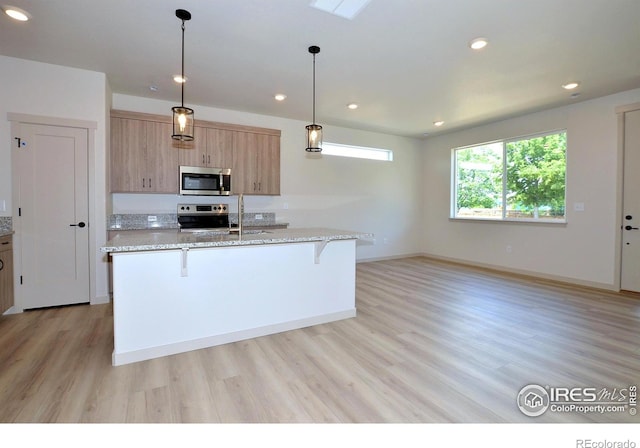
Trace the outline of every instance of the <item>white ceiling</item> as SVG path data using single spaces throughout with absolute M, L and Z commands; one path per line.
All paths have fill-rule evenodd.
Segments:
M 312 58 L 307 49 L 311 44 L 322 47 L 316 61 L 317 122 L 416 137 L 440 133 L 640 87 L 640 0 L 371 0 L 352 21 L 311 7 L 309 0 L 3 0 L 30 12 L 32 19 L 24 24 L 0 15 L 0 51 L 3 55 L 87 69 L 106 73 L 113 92 L 180 102 L 180 88 L 170 78 L 180 72 L 181 21 L 175 16 L 175 9 L 186 9 L 193 14 L 185 30 L 185 105 L 193 107 L 198 118 L 197 104 L 312 121 Z M 489 46 L 477 53 L 468 48 L 468 41 L 480 36 L 489 38 Z M 560 86 L 572 80 L 580 81 L 577 99 Z M 288 95 L 281 104 L 272 98 L 276 92 Z M 345 106 L 354 101 L 361 106 L 353 112 Z M 444 119 L 445 125 L 437 129 L 432 122 Z M 153 93 L 148 86 L 156 85 L 159 91 Z

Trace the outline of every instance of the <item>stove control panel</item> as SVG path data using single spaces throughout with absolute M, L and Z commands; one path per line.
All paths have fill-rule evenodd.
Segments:
M 228 204 L 178 204 L 177 208 L 177 212 L 178 216 L 183 215 L 207 215 L 228 214 Z

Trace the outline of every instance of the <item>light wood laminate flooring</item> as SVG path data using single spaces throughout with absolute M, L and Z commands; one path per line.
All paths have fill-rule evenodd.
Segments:
M 113 330 L 111 305 L 84 305 L 41 310 L 0 317 L 0 422 L 515 422 L 640 422 L 639 417 L 624 413 L 589 414 L 548 412 L 537 418 L 524 416 L 515 405 L 518 392 L 525 385 L 626 388 L 640 382 L 640 298 L 635 295 L 595 290 L 500 273 L 419 257 L 357 264 L 357 318 L 112 368 Z

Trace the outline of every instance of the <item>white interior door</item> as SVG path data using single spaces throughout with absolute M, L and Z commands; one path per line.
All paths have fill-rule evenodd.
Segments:
M 640 292 L 640 156 L 640 110 L 624 113 L 624 150 L 623 189 L 622 246 L 621 281 L 621 289 Z
M 18 159 L 18 195 L 18 235 L 20 239 L 21 261 L 20 271 L 22 308 L 26 309 L 90 302 L 89 274 L 88 189 L 88 135 L 86 129 L 40 125 L 20 124 L 20 147 L 15 154 Z

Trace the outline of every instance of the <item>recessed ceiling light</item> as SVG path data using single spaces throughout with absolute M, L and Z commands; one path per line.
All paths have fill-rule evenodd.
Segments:
M 481 49 L 487 46 L 488 42 L 489 41 L 485 38 L 480 37 L 480 38 L 473 39 L 469 44 L 470 48 L 477 50 Z
M 176 83 L 186 83 L 186 82 L 188 78 L 186 77 L 183 78 L 181 75 L 175 75 L 174 74 L 173 79 Z
M 24 10 L 16 7 L 7 5 L 2 8 L 4 10 L 5 14 L 14 19 L 20 21 L 27 21 L 30 19 L 31 15 Z
M 567 90 L 572 90 L 578 87 L 580 83 L 576 82 L 572 82 L 562 85 L 563 88 Z
M 443 125 L 444 123 L 444 121 L 436 121 L 432 123 L 435 125 L 433 126 L 439 127 Z
M 283 101 L 288 97 L 284 94 L 276 94 L 274 97 L 276 101 Z
M 357 109 L 359 107 L 358 104 L 354 103 L 349 103 L 348 105 L 347 103 L 347 108 L 353 110 Z

